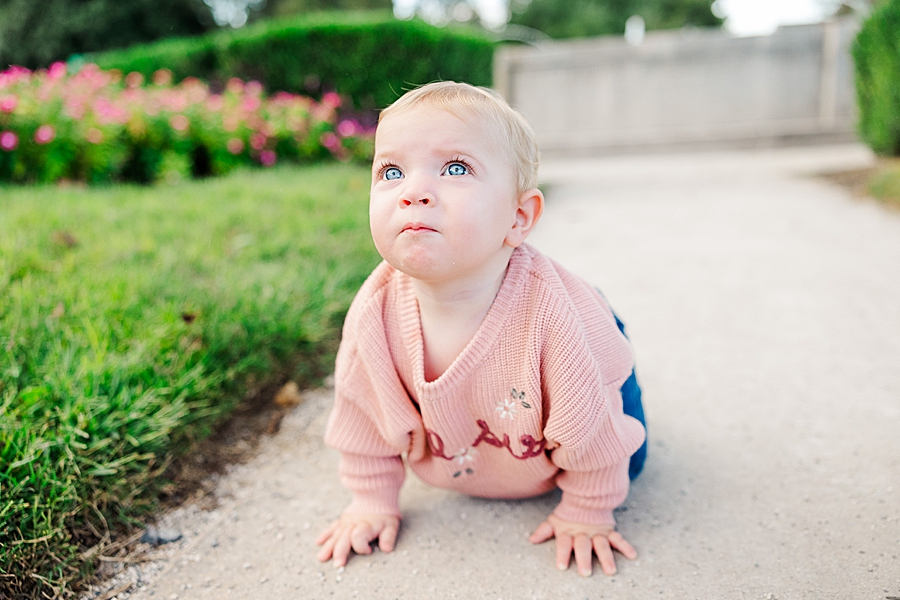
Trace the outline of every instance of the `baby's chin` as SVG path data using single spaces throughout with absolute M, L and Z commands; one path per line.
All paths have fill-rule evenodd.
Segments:
M 442 280 L 445 276 L 444 269 L 439 268 L 434 261 L 418 257 L 414 257 L 396 261 L 387 261 L 396 269 L 404 273 L 414 279 L 426 282 L 437 282 Z
M 392 267 L 414 279 L 430 283 L 437 283 L 452 278 L 454 271 L 454 265 L 448 261 L 425 251 L 414 251 L 405 253 L 400 256 L 386 256 L 385 259 Z

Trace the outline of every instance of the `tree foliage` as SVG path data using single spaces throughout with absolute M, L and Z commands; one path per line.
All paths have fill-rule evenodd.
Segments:
M 199 0 L 0 0 L 0 71 L 13 64 L 34 68 L 46 66 L 56 60 L 65 60 L 74 54 L 128 46 L 133 44 L 152 41 L 166 37 L 200 34 L 214 26 L 209 9 Z
M 538 30 L 553 38 L 567 38 L 624 33 L 626 20 L 633 15 L 639 15 L 644 19 L 647 29 L 672 29 L 686 26 L 707 27 L 721 25 L 722 20 L 711 12 L 711 0 L 529 0 L 513 0 L 510 23 L 530 27 Z

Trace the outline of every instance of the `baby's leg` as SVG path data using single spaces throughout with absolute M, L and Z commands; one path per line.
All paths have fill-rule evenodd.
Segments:
M 633 369 L 630 377 L 626 380 L 621 389 L 624 413 L 639 420 L 646 430 L 646 423 L 642 403 L 642 394 L 641 389 L 637 381 L 635 372 Z M 631 457 L 629 465 L 629 476 L 631 480 L 635 479 L 643 469 L 647 453 L 647 438 L 644 443 Z M 615 320 L 620 330 L 626 337 L 624 323 L 614 314 Z
M 621 389 L 621 393 L 623 400 L 623 411 L 625 414 L 633 417 L 640 421 L 644 427 L 646 433 L 646 425 L 641 398 L 641 389 L 638 384 L 634 370 L 623 385 Z M 629 477 L 633 480 L 639 475 L 643 468 L 646 459 L 647 451 L 647 439 L 631 457 L 629 465 Z
M 644 426 L 646 434 L 647 428 L 642 403 L 642 393 L 636 377 L 634 368 L 631 374 L 620 389 L 623 402 L 623 413 L 637 419 Z M 639 475 L 643 468 L 646 459 L 648 435 L 643 444 L 631 457 L 629 465 L 629 476 L 632 481 Z M 624 324 L 610 307 L 620 332 L 627 337 Z M 596 291 L 606 300 L 602 292 L 595 287 Z

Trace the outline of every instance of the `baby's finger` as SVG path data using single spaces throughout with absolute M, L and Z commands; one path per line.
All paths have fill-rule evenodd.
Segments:
M 569 564 L 572 547 L 572 537 L 567 534 L 557 533 L 556 536 L 556 565 L 559 570 L 567 570 Z
M 357 554 L 364 555 L 370 554 L 372 550 L 369 543 L 374 537 L 371 526 L 367 524 L 363 525 L 362 524 L 355 527 L 350 534 L 351 547 Z
M 593 542 L 594 550 L 599 560 L 603 572 L 607 575 L 614 575 L 616 572 L 615 560 L 611 549 L 607 537 L 603 535 L 598 535 L 593 537 Z
M 584 534 L 578 534 L 574 539 L 574 546 L 575 560 L 579 575 L 587 577 L 591 575 L 593 555 L 592 543 L 591 538 Z
M 536 544 L 541 543 L 553 537 L 554 535 L 554 530 L 552 525 L 547 521 L 543 521 L 538 527 L 529 537 L 529 541 Z
M 315 541 L 316 545 L 322 545 L 333 533 L 336 529 L 340 523 L 340 521 L 334 521 L 323 531 L 318 535 Z
M 633 560 L 637 558 L 637 552 L 629 542 L 618 532 L 613 531 L 607 536 L 610 544 L 614 548 L 627 558 Z
M 335 543 L 335 537 L 330 537 L 323 541 L 323 545 L 324 544 L 317 555 L 317 559 L 321 562 L 326 562 L 331 558 L 333 550 Z
M 392 521 L 386 525 L 379 535 L 379 548 L 385 552 L 390 552 L 394 549 L 399 527 L 398 523 Z
M 345 532 L 341 535 L 337 536 L 333 551 L 333 562 L 335 567 L 345 566 L 350 552 L 351 546 L 350 535 Z

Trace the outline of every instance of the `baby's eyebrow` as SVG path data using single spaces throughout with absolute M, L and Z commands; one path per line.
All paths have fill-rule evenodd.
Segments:
M 447 162 L 460 159 L 473 163 L 473 165 L 480 168 L 483 167 L 482 163 L 472 151 L 451 147 L 447 147 L 434 150 L 431 155 Z M 373 167 L 381 163 L 390 162 L 397 162 L 404 156 L 402 151 L 391 150 L 376 153 L 373 158 Z
M 374 161 L 376 161 L 392 159 L 394 155 L 389 152 L 376 152 L 373 158 Z

